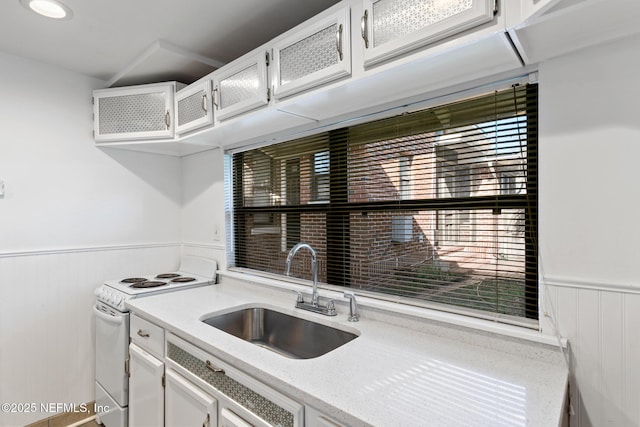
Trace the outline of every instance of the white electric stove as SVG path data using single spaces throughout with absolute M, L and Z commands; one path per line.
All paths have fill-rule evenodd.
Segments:
M 214 284 L 216 280 L 217 265 L 214 260 L 184 256 L 178 271 L 162 272 L 156 274 L 108 280 L 95 291 L 96 301 L 94 308 L 96 339 L 96 381 L 95 385 L 96 401 L 96 419 L 107 427 L 128 427 L 128 393 L 129 379 L 127 369 L 129 338 L 129 311 L 125 304 L 127 300 Z

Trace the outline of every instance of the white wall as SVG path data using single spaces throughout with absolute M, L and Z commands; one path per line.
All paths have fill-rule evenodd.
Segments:
M 215 149 L 184 157 L 182 157 L 182 181 L 183 185 L 182 202 L 182 235 L 184 246 L 184 254 L 208 257 L 217 260 L 220 268 L 226 268 L 225 251 L 224 173 L 223 160 L 223 153 L 221 149 Z
M 0 116 L 3 122 L 0 145 L 0 179 L 5 181 L 6 196 L 0 200 L 2 251 L 13 251 L 129 243 L 174 242 L 180 240 L 180 229 L 174 225 L 180 221 L 181 186 L 179 158 L 96 148 L 92 138 L 92 89 L 101 86 L 103 82 L 8 55 L 0 55 Z
M 105 279 L 177 268 L 180 252 L 181 230 L 181 166 L 179 158 L 96 148 L 92 138 L 91 91 L 104 83 L 100 81 L 25 59 L 0 53 L 0 180 L 4 180 L 6 193 L 0 202 L 0 402 L 83 403 L 93 399 L 94 360 L 92 303 L 94 290 Z M 0 412 L 0 426 L 22 425 L 52 415 L 47 413 L 11 414 Z
M 640 225 L 640 170 L 638 163 L 640 152 L 640 37 L 634 37 L 545 62 L 540 66 L 540 185 L 539 240 L 546 295 L 543 301 L 544 309 L 541 323 L 545 332 L 552 333 L 552 319 L 558 325 L 561 335 L 569 339 L 571 350 L 573 408 L 576 413 L 572 420 L 572 426 L 640 426 L 640 283 Z

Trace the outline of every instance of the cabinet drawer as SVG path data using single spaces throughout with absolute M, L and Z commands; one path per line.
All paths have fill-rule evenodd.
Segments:
M 167 366 L 176 370 L 195 383 L 212 392 L 221 402 L 222 407 L 226 406 L 230 408 L 245 421 L 255 426 L 300 427 L 304 425 L 304 406 L 266 385 L 247 375 L 221 360 L 212 356 L 200 349 L 173 335 L 167 335 Z
M 133 314 L 130 317 L 130 331 L 131 341 L 135 343 L 142 348 L 158 357 L 162 358 L 164 355 L 164 330 L 160 327 L 152 323 Z

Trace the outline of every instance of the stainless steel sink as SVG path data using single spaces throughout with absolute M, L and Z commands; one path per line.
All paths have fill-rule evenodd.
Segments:
M 331 351 L 356 338 L 355 334 L 272 310 L 267 308 L 258 307 L 242 309 L 204 319 L 203 322 L 232 335 L 290 358 L 307 359 L 318 357 Z

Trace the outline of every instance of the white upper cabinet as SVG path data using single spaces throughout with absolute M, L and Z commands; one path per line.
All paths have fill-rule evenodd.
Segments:
M 364 63 L 366 67 L 388 60 L 492 20 L 494 16 L 495 0 L 363 0 L 364 13 L 361 19 L 361 26 L 360 30 L 364 49 Z
M 173 138 L 174 134 L 174 104 L 175 82 L 133 86 L 121 88 L 95 90 L 93 94 L 94 98 L 94 137 L 96 141 L 116 141 Z
M 223 120 L 268 104 L 269 100 L 269 94 L 267 70 L 269 59 L 268 53 L 264 50 L 260 50 L 222 68 L 214 73 L 215 77 L 213 93 L 218 120 Z
M 351 74 L 350 12 L 350 7 L 342 5 L 339 9 L 333 9 L 328 13 L 324 13 L 306 22 L 275 42 L 273 46 L 274 73 L 273 80 L 274 96 L 279 99 L 298 93 Z
M 180 91 L 176 95 L 176 114 L 177 118 L 176 129 L 176 133 L 179 135 L 208 126 L 213 124 L 212 84 L 210 80 L 206 80 L 201 82 L 197 82 Z

